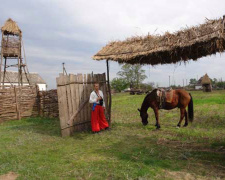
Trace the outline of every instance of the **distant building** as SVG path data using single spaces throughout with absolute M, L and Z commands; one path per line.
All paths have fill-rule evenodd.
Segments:
M 130 92 L 131 88 L 127 88 L 123 90 L 125 91 L 123 92 Z
M 204 92 L 210 92 L 212 91 L 212 87 L 211 80 L 208 75 L 207 72 L 205 75 L 201 77 L 195 85 L 195 89 L 198 90 L 203 89 Z
M 41 76 L 37 73 L 29 73 L 28 78 L 30 82 L 31 85 L 36 85 L 38 86 L 40 91 L 44 91 L 47 90 L 47 85 L 46 83 Z M 5 80 L 4 85 L 13 85 L 18 86 L 18 72 L 11 71 L 7 71 L 5 75 Z M 22 75 L 23 84 L 24 86 L 29 85 L 29 84 L 26 77 L 24 73 Z M 3 71 L 2 73 L 2 76 L 1 77 L 3 81 Z M 1 84 L 2 86 L 2 83 Z
M 204 92 L 212 92 L 212 84 L 211 80 L 207 74 L 206 73 L 203 77 L 201 82 L 203 89 Z
M 196 90 L 200 90 L 203 89 L 201 84 L 195 84 L 195 88 Z

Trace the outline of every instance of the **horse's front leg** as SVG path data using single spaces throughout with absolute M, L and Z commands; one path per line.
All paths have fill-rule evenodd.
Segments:
M 156 126 L 155 124 L 156 128 L 156 129 L 160 129 L 159 117 L 158 108 L 156 108 L 152 109 L 154 110 L 156 121 Z
M 178 129 L 180 127 L 183 119 L 185 115 L 185 110 L 186 112 L 185 108 L 180 108 L 180 120 L 178 124 L 177 125 Z

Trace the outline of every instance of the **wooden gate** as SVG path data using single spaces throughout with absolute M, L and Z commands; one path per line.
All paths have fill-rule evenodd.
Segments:
M 100 85 L 100 90 L 103 90 L 104 98 L 106 106 L 106 112 L 105 110 L 106 119 L 109 119 L 109 115 L 110 111 L 109 112 L 108 97 L 108 92 L 106 82 L 106 78 L 105 73 L 102 74 L 78 74 L 76 75 L 72 74 L 68 75 L 64 75 L 60 74 L 60 76 L 56 79 L 57 83 L 57 91 L 58 97 L 59 113 L 61 132 L 62 136 L 69 136 L 75 131 L 80 131 L 89 130 L 91 127 L 91 105 L 89 102 L 89 96 L 93 89 L 93 84 L 98 81 Z

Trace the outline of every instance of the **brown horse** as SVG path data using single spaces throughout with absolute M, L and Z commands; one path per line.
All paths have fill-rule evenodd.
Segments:
M 191 94 L 187 92 L 184 90 L 178 89 L 180 90 L 173 90 L 174 92 L 173 96 L 173 100 L 171 103 L 165 102 L 163 109 L 168 110 L 170 110 L 176 108 L 176 107 L 180 108 L 180 120 L 178 124 L 177 123 L 177 127 L 180 127 L 183 119 L 185 116 L 185 122 L 184 127 L 188 126 L 188 119 L 192 122 L 194 117 L 193 104 L 193 100 Z M 153 91 L 146 95 L 146 96 L 142 104 L 141 109 L 138 109 L 139 112 L 142 119 L 142 123 L 143 125 L 147 125 L 148 123 L 148 116 L 147 111 L 150 106 L 154 111 L 156 120 L 156 128 L 158 129 L 160 128 L 159 115 L 160 103 L 157 96 L 157 90 L 159 89 L 154 89 Z M 188 105 L 188 116 L 187 113 L 186 108 Z

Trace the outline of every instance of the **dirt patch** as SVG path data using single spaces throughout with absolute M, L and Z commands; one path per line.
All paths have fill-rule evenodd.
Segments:
M 212 180 L 210 179 L 220 180 L 220 178 L 216 178 L 208 177 L 201 176 L 186 172 L 178 171 L 166 171 L 165 169 L 163 178 L 168 179 L 184 180 Z
M 6 174 L 0 176 L 0 180 L 16 180 L 19 175 L 13 172 L 10 172 Z

